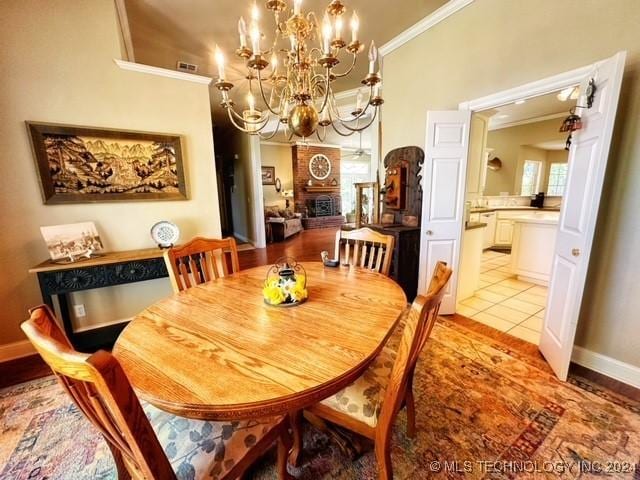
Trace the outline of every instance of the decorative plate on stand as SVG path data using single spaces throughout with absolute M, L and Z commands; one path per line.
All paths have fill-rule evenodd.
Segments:
M 167 221 L 160 221 L 153 225 L 150 232 L 153 240 L 157 243 L 160 248 L 172 248 L 178 241 L 180 232 L 178 227 L 174 223 Z

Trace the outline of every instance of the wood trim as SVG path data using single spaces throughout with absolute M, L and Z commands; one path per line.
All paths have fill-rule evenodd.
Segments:
M 115 6 L 122 39 L 125 50 L 126 60 L 131 62 L 135 62 L 135 59 L 133 43 L 129 21 L 125 3 L 125 0 L 115 0 Z
M 28 340 L 23 340 L 5 344 L 0 346 L 0 362 L 5 362 L 26 357 L 34 354 L 35 350 L 32 345 Z
M 121 69 L 131 71 L 180 80 L 207 85 L 211 84 L 213 79 L 209 77 L 191 74 L 183 72 L 131 62 L 117 59 L 113 59 L 117 66 Z
M 574 346 L 573 350 L 572 361 L 579 365 L 636 388 L 640 388 L 640 367 L 634 366 L 599 353 L 587 349 L 579 346 Z
M 29 273 L 49 272 L 112 264 L 140 260 L 159 258 L 163 258 L 163 249 L 157 248 L 141 249 L 124 251 L 110 252 L 105 253 L 100 256 L 67 264 L 62 264 L 56 263 L 50 260 L 47 260 L 29 269 Z
M 460 10 L 471 4 L 475 0 L 450 0 L 441 7 L 436 10 L 383 45 L 378 50 L 380 55 L 384 57 L 420 35 Z

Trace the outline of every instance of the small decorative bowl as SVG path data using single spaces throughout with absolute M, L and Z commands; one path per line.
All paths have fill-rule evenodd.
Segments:
M 263 295 L 265 303 L 272 306 L 285 307 L 297 306 L 307 300 L 308 294 L 306 287 L 306 272 L 303 266 L 291 257 L 281 257 L 271 266 L 267 272 L 263 289 Z

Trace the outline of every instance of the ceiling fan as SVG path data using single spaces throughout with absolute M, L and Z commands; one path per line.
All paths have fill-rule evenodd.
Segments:
M 356 160 L 360 159 L 363 155 L 368 154 L 371 152 L 362 148 L 362 132 L 358 132 L 359 134 L 359 147 L 348 154 L 343 156 L 342 158 L 354 160 Z

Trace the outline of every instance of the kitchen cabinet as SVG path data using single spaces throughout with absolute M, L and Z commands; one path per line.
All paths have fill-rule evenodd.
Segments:
M 518 278 L 526 281 L 547 286 L 550 280 L 557 233 L 558 215 L 530 215 L 514 219 L 513 245 L 511 259 L 511 268 Z
M 510 246 L 512 243 L 514 223 L 513 220 L 507 219 L 502 219 L 498 218 L 496 222 L 496 226 L 494 242 L 494 246 Z
M 460 265 L 457 298 L 459 301 L 473 296 L 475 292 L 478 288 L 480 276 L 483 238 L 486 227 L 465 229 L 464 233 Z
M 487 249 L 492 247 L 494 245 L 496 228 L 496 212 L 487 212 L 485 213 L 479 214 L 479 221 L 488 225 L 484 230 L 483 245 L 482 244 L 483 249 Z

